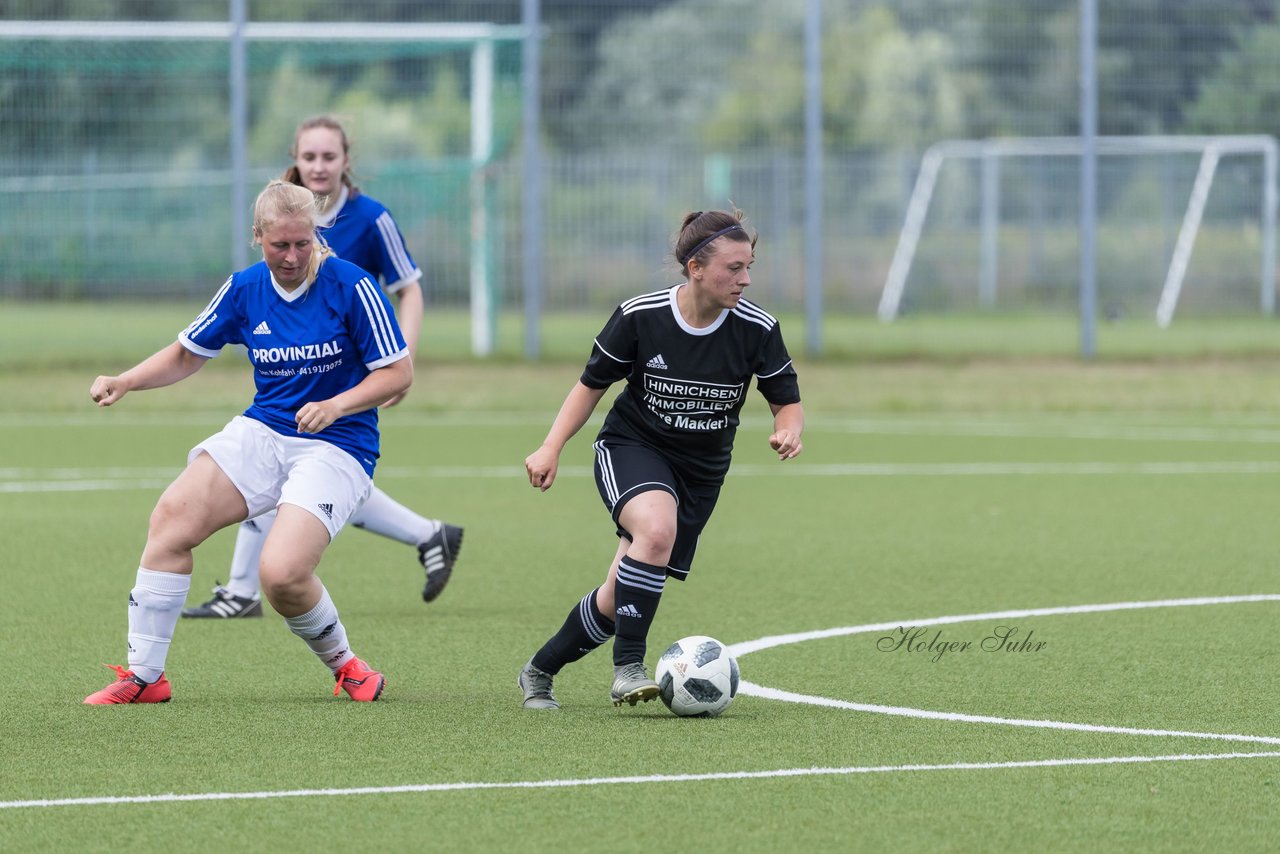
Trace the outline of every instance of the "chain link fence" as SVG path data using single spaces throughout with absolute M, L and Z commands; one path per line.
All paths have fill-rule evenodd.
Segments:
M 771 310 L 800 310 L 804 296 L 803 31 L 807 0 L 542 0 L 540 6 L 544 310 L 604 308 L 628 294 L 678 280 L 669 239 L 685 211 L 737 205 L 761 234 L 752 290 Z M 228 274 L 238 235 L 233 235 L 228 0 L 11 0 L 0 5 L 0 297 L 35 298 L 203 298 Z M 358 183 L 393 211 L 425 273 L 430 304 L 462 307 L 470 300 L 477 205 L 483 206 L 497 304 L 511 311 L 521 306 L 521 210 L 521 2 L 257 0 L 248 4 L 250 24 L 343 24 L 343 37 L 318 40 L 255 38 L 247 43 L 248 196 L 286 167 L 293 128 L 304 116 L 333 111 L 349 124 Z M 943 140 L 1072 136 L 1079 131 L 1079 3 L 1075 0 L 822 0 L 823 300 L 828 311 L 876 313 L 925 151 Z M 1098 46 L 1099 133 L 1111 136 L 1274 135 L 1280 122 L 1280 4 L 1253 0 L 1121 0 L 1101 4 Z M 1011 158 L 999 168 L 995 280 L 986 282 L 982 163 L 950 160 L 939 171 L 899 310 L 1073 312 L 1077 280 L 1079 160 L 1046 155 Z M 1098 273 L 1100 306 L 1109 314 L 1154 312 L 1201 164 L 1198 153 L 1154 152 L 1100 160 Z M 1211 314 L 1258 312 L 1264 173 L 1261 157 L 1222 157 L 1205 201 L 1178 311 Z M 473 40 L 362 38 L 360 25 L 456 25 L 466 22 L 508 28 L 493 42 L 489 150 L 477 159 Z M 131 36 L 108 29 L 131 22 L 185 23 L 191 34 Z M 47 28 L 24 36 L 21 24 L 32 20 Z

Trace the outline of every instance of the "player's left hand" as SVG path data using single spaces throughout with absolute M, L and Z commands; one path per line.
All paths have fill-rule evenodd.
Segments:
M 339 418 L 341 414 L 336 406 L 331 401 L 307 402 L 297 412 L 295 417 L 299 434 L 312 434 L 320 432 Z
M 804 448 L 799 435 L 788 430 L 779 430 L 771 435 L 768 440 L 770 447 L 779 454 L 779 460 L 786 460 L 798 456 Z

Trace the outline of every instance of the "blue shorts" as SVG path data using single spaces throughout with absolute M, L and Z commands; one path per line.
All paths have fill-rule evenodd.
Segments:
M 721 484 L 688 484 L 662 455 L 647 446 L 608 439 L 599 439 L 594 443 L 595 457 L 594 473 L 598 490 L 615 523 L 619 536 L 631 540 L 631 534 L 619 524 L 619 515 L 628 501 L 635 496 L 648 491 L 661 490 L 669 493 L 675 498 L 677 506 L 677 530 L 671 556 L 666 568 L 669 576 L 682 581 L 688 576 L 701 532 L 707 523 L 718 500 Z

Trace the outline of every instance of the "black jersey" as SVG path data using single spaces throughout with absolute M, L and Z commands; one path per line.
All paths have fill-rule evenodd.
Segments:
M 617 308 L 597 338 L 580 381 L 589 388 L 602 389 L 623 378 L 628 382 L 611 407 L 599 436 L 642 442 L 663 454 L 686 477 L 698 481 L 721 481 L 728 469 L 739 416 L 751 378 L 755 375 L 759 391 L 771 404 L 782 405 L 800 402 L 797 378 L 776 318 L 745 298 L 706 328 L 693 328 L 682 319 L 676 300 L 678 286 L 628 299 Z

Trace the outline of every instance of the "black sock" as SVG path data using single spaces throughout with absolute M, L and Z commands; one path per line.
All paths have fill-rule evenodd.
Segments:
M 641 562 L 624 555 L 619 565 L 615 586 L 616 622 L 616 635 L 614 643 L 614 665 L 618 666 L 644 661 L 647 636 L 657 610 L 667 575 L 666 568 Z
M 580 659 L 606 642 L 614 634 L 615 622 L 600 614 L 596 604 L 596 589 L 579 602 L 569 614 L 559 631 L 545 643 L 532 659 L 533 665 L 544 672 L 554 675 L 564 666 Z

